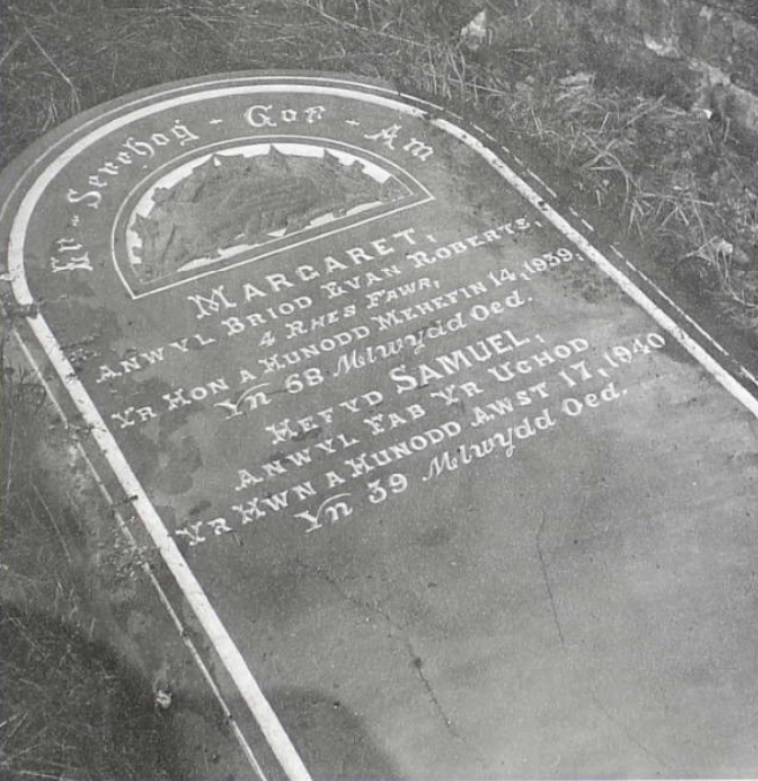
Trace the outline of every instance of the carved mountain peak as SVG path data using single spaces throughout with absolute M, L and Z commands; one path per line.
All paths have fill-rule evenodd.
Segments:
M 330 215 L 337 220 L 350 210 L 363 204 L 401 200 L 407 195 L 406 189 L 392 177 L 382 184 L 366 173 L 359 161 L 344 162 L 326 149 L 319 157 L 286 154 L 271 144 L 266 154 L 251 156 L 241 154 L 214 154 L 193 169 L 191 173 L 171 187 L 157 187 L 152 194 L 153 204 L 147 215 L 135 214 L 129 228 L 140 241 L 133 254 L 140 260 L 133 269 L 146 281 L 168 276 L 195 260 L 221 260 L 224 250 L 238 246 L 254 246 L 306 228 L 315 220 Z

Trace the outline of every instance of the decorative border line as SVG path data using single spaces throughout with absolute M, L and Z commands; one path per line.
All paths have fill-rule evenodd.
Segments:
M 737 400 L 758 418 L 758 401 L 646 294 L 541 197 L 537 191 L 477 138 L 450 121 L 434 116 L 440 111 L 463 122 L 461 117 L 432 103 L 379 86 L 339 78 L 282 76 L 229 77 L 213 81 L 196 81 L 167 91 L 164 95 L 178 95 L 157 107 L 155 92 L 88 120 L 61 138 L 16 182 L 0 212 L 0 221 L 8 205 L 35 170 L 70 138 L 107 116 L 122 112 L 132 119 L 198 100 L 202 89 L 221 84 L 226 87 L 204 93 L 220 97 L 241 92 L 229 84 L 244 82 L 247 86 L 240 89 L 253 93 L 291 90 L 356 99 L 423 119 L 466 144 L 485 160 L 559 231 L 592 261 L 665 330 Z M 159 516 L 42 315 L 27 316 L 27 323 L 91 431 L 93 438 L 127 495 L 134 496 L 134 507 L 185 597 L 258 723 L 290 781 L 310 781 L 310 775 L 252 675 L 246 663 Z M 34 301 L 26 281 L 23 264 L 23 242 L 35 200 L 52 180 L 49 171 L 68 163 L 81 149 L 81 139 L 68 148 L 38 176 L 22 199 L 11 232 L 9 251 L 10 280 L 17 302 L 30 307 Z M 86 136 L 93 141 L 104 136 L 121 123 L 116 118 Z M 506 147 L 499 147 L 522 169 L 525 164 Z M 146 102 L 151 104 L 130 114 L 128 109 Z M 576 217 L 591 231 L 593 226 L 576 213 Z M 728 355 L 711 337 L 707 338 L 724 353 Z M 654 285 L 659 295 L 666 295 Z

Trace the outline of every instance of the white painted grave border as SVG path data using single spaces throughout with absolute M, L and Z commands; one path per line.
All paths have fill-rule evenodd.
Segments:
M 758 418 L 758 401 L 626 275 L 616 267 L 494 152 L 458 125 L 434 115 L 445 110 L 440 106 L 378 86 L 331 77 L 285 76 L 231 77 L 217 81 L 193 83 L 166 91 L 184 93 L 156 104 L 156 93 L 113 109 L 113 113 L 128 112 L 130 106 L 148 101 L 148 105 L 107 122 L 67 147 L 35 180 L 23 198 L 12 227 L 9 245 L 9 277 L 18 305 L 31 307 L 35 303 L 28 286 L 23 268 L 23 244 L 34 206 L 46 187 L 63 168 L 90 145 L 132 121 L 181 105 L 231 95 L 288 92 L 336 96 L 370 103 L 427 121 L 472 148 L 567 238 L 664 329 L 745 408 Z M 132 498 L 135 509 L 209 639 L 262 730 L 280 764 L 291 781 L 311 781 L 309 773 L 239 651 L 154 507 L 41 313 L 25 318 L 126 494 Z M 48 157 L 72 135 L 107 116 L 110 111 L 85 123 L 57 142 L 41 159 Z M 0 213 L 1 220 L 6 207 L 28 176 L 23 176 L 14 186 Z M 432 107 L 433 113 L 408 103 L 404 99 Z M 518 164 L 524 165 L 512 152 L 503 147 Z M 577 214 L 589 231 L 595 229 Z M 214 84 L 227 85 L 216 89 L 206 89 Z

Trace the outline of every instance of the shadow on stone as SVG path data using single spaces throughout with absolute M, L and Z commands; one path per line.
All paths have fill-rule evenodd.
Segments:
M 367 730 L 362 719 L 350 711 L 341 701 L 337 694 L 332 696 L 322 691 L 297 688 L 277 688 L 266 694 L 284 727 L 293 740 L 306 766 L 314 779 L 395 779 L 401 777 L 392 760 L 377 746 Z

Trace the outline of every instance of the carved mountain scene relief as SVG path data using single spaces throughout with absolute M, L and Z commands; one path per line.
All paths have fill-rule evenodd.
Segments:
M 249 249 L 261 246 L 389 204 L 401 204 L 412 196 L 409 187 L 384 170 L 349 155 L 309 146 L 297 152 L 286 153 L 272 144 L 262 154 L 259 147 L 253 155 L 244 150 L 214 154 L 193 166 L 185 166 L 181 178 L 166 176 L 143 197 L 133 213 L 128 229 L 129 262 L 133 272 L 143 284 L 223 261 Z

